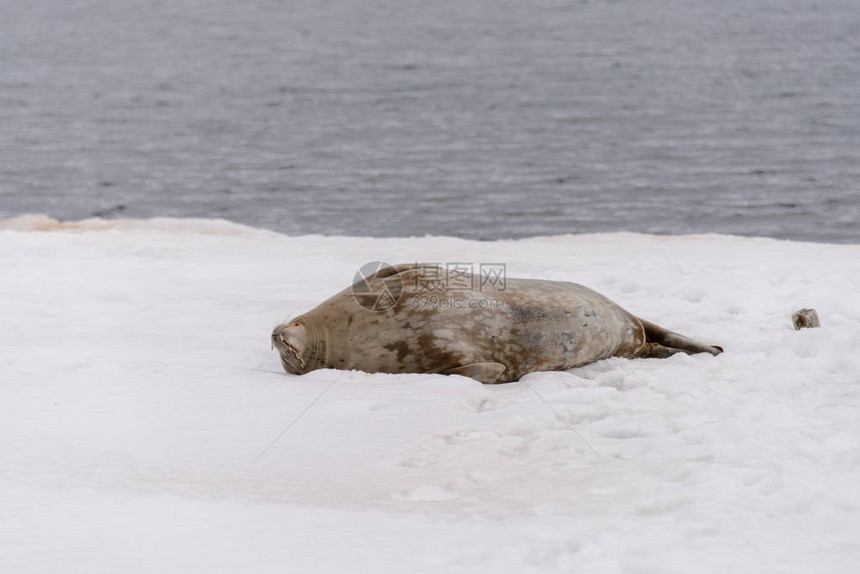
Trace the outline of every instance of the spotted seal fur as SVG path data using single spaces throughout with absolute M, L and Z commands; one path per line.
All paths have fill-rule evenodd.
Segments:
M 406 286 L 419 284 L 418 280 L 431 274 L 449 283 L 451 271 L 432 265 L 406 264 L 382 269 L 364 280 L 363 291 L 354 285 L 329 298 L 314 309 L 274 329 L 271 343 L 279 352 L 284 370 L 295 375 L 323 368 L 354 369 L 372 373 L 430 373 L 466 375 L 483 383 L 504 383 L 518 380 L 527 373 L 570 369 L 610 357 L 639 358 L 666 358 L 678 352 L 720 354 L 722 347 L 703 344 L 636 317 L 606 297 L 586 287 L 570 282 L 507 278 L 502 285 L 475 285 L 481 278 L 469 275 L 473 288 L 460 290 L 444 289 L 437 292 L 404 289 L 395 300 L 388 288 L 394 280 Z M 370 311 L 360 293 L 383 293 L 388 291 L 390 305 Z

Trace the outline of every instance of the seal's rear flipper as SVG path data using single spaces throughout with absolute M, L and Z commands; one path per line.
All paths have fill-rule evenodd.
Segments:
M 459 375 L 469 377 L 485 384 L 493 384 L 505 370 L 505 366 L 499 363 L 488 362 L 486 363 L 472 363 L 444 371 L 442 374 L 449 375 Z
M 683 352 L 688 354 L 701 353 L 708 353 L 715 356 L 723 352 L 723 348 L 718 346 L 706 345 L 684 336 L 665 329 L 647 321 L 639 319 L 644 328 L 648 350 L 644 351 L 646 357 L 665 357 L 678 352 Z

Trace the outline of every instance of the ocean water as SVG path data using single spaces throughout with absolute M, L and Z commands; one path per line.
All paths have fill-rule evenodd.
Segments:
M 176 216 L 219 217 L 294 234 L 310 233 L 397 236 L 433 234 L 485 239 L 618 230 L 664 233 L 719 232 L 829 242 L 860 242 L 860 4 L 855 0 L 664 0 L 660 1 L 320 0 L 161 0 L 117 2 L 105 0 L 0 2 L 0 218 L 35 212 L 62 218 Z

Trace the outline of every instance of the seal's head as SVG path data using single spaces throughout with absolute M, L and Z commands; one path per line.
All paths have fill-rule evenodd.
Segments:
M 317 368 L 317 347 L 314 334 L 310 328 L 301 321 L 294 321 L 289 323 L 279 325 L 272 331 L 272 346 L 277 349 L 280 355 L 282 364 L 286 372 L 293 374 L 303 374 Z

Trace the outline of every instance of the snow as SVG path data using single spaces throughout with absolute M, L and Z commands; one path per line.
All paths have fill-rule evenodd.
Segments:
M 443 237 L 389 239 L 282 235 L 215 220 L 92 220 L 63 224 L 38 215 L 0 222 L 0 313 L 5 331 L 0 353 L 0 422 L 0 571 L 5 572 L 636 572 L 848 572 L 860 566 L 860 245 L 840 246 L 725 236 L 660 237 L 625 233 L 547 237 L 486 243 Z M 268 339 L 272 327 L 345 287 L 361 264 L 371 261 L 506 262 L 508 276 L 571 280 L 594 288 L 646 319 L 727 350 L 720 357 L 680 355 L 666 360 L 610 360 L 565 372 L 531 374 L 518 383 L 487 387 L 462 377 L 318 371 L 299 378 L 284 374 Z M 793 331 L 790 314 L 804 306 L 817 309 L 823 328 Z

